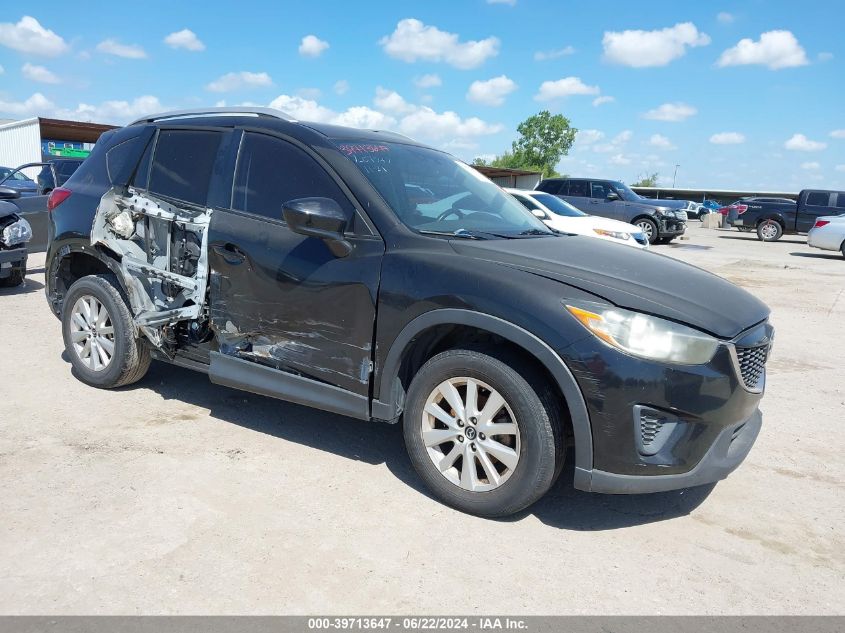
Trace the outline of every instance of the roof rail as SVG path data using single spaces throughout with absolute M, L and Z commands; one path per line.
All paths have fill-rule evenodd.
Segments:
M 230 115 L 245 115 L 264 116 L 283 120 L 291 122 L 296 122 L 297 120 L 281 110 L 271 108 L 261 107 L 243 106 L 245 107 L 209 107 L 205 108 L 176 110 L 146 116 L 138 119 L 128 125 L 134 125 L 140 123 L 149 123 L 164 120 L 197 116 Z

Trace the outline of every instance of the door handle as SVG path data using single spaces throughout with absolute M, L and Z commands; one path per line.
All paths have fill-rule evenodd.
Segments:
M 221 255 L 226 262 L 231 265 L 236 265 L 242 263 L 246 258 L 246 254 L 237 246 L 231 243 L 226 243 L 224 244 L 215 244 L 211 247 L 220 255 Z

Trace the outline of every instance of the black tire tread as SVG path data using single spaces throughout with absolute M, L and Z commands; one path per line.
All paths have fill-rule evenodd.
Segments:
M 142 379 L 149 369 L 152 360 L 150 350 L 142 340 L 134 336 L 134 329 L 133 320 L 123 295 L 120 290 L 116 277 L 111 274 L 87 275 L 76 281 L 68 291 L 62 311 L 63 315 L 80 284 L 93 286 L 103 294 L 110 297 L 117 309 L 118 314 L 110 314 L 115 330 L 115 338 L 119 332 L 123 339 L 124 354 L 119 358 L 113 358 L 112 363 L 119 359 L 120 369 L 116 378 L 100 384 L 87 380 L 83 381 L 96 387 L 110 389 L 121 387 L 132 384 Z M 73 353 L 69 348 L 68 353 Z

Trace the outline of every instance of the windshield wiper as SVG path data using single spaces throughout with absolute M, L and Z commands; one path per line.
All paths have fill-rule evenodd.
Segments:
M 471 232 L 465 229 L 459 229 L 453 232 L 426 230 L 420 230 L 419 233 L 429 235 L 434 235 L 466 239 L 489 239 L 482 234 Z
M 548 231 L 536 228 L 531 228 L 533 229 L 528 229 L 519 233 L 520 236 L 537 235 L 541 235 L 545 236 L 556 235 L 557 233 L 552 229 L 548 230 Z

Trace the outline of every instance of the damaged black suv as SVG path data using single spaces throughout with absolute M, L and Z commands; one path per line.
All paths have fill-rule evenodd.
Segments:
M 747 455 L 761 427 L 760 402 L 773 332 L 767 307 L 748 293 L 707 272 L 657 254 L 551 231 L 504 191 L 459 160 L 397 134 L 296 121 L 275 110 L 239 108 L 173 112 L 145 118 L 103 136 L 88 159 L 64 186 L 52 191 L 46 296 L 61 322 L 67 354 L 79 379 L 95 387 L 113 388 L 141 380 L 153 358 L 207 373 L 212 382 L 365 420 L 402 422 L 408 453 L 421 478 L 443 502 L 483 517 L 512 514 L 538 500 L 556 480 L 569 449 L 574 456 L 574 487 L 610 494 L 652 492 L 711 483 L 727 476 Z

